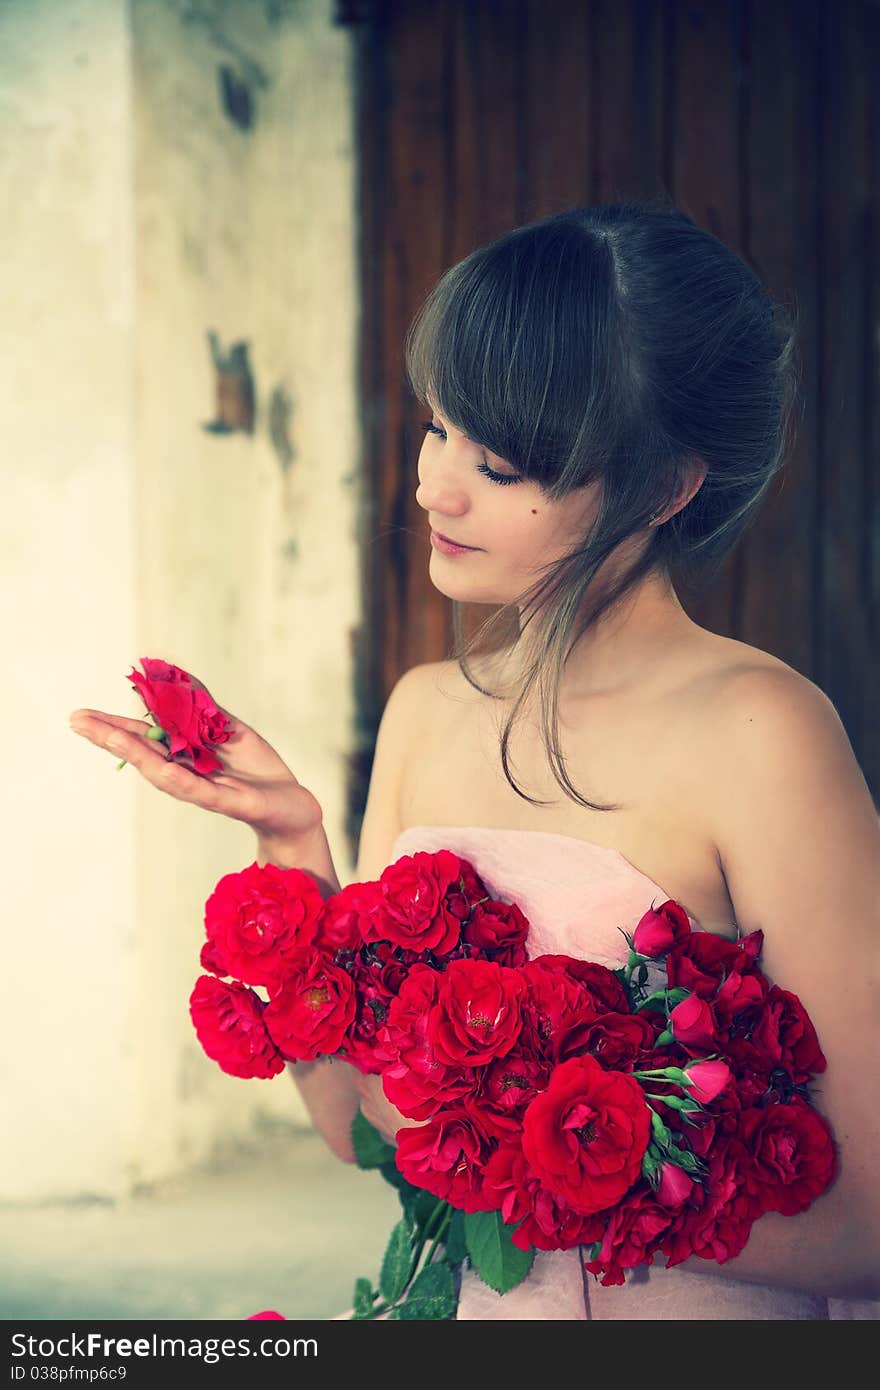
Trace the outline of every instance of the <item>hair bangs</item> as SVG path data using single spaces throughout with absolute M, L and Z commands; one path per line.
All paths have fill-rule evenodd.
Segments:
M 423 302 L 407 333 L 405 348 L 406 373 L 416 397 L 555 498 L 599 478 L 627 441 L 620 428 L 632 417 L 632 395 L 620 387 L 624 349 L 614 350 L 613 263 L 604 242 L 590 242 L 578 228 L 552 222 L 541 229 L 523 227 L 472 253 L 445 274 Z

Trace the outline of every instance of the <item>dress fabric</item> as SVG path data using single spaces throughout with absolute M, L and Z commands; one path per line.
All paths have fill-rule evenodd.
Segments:
M 389 863 L 404 855 L 448 849 L 469 861 L 498 901 L 516 902 L 531 924 L 526 946 L 529 957 L 560 952 L 615 968 L 625 964 L 628 949 L 621 930 L 632 932 L 642 915 L 671 896 L 615 849 L 556 833 L 479 827 L 414 826 L 403 831 L 395 841 Z M 521 1284 L 502 1296 L 491 1290 L 471 1269 L 463 1269 L 458 1312 L 458 1320 L 654 1320 L 875 1319 L 880 1309 L 878 1302 L 833 1299 L 778 1287 L 770 1287 L 678 1267 L 666 1270 L 661 1254 L 654 1263 L 629 1273 L 623 1286 L 604 1287 L 583 1269 L 583 1250 L 578 1248 L 567 1251 L 536 1252 L 531 1272 Z

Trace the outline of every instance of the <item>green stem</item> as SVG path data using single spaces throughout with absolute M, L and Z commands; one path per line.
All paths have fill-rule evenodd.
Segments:
M 453 1209 L 449 1208 L 444 1216 L 440 1226 L 433 1240 L 424 1263 L 423 1268 L 427 1267 L 432 1261 L 436 1249 L 446 1232 L 453 1216 Z
M 427 1241 L 435 1232 L 435 1221 L 439 1214 L 441 1227 L 445 1216 L 447 1205 L 443 1199 L 439 1199 L 425 1224 L 419 1242 L 414 1252 L 406 1285 L 407 1289 L 414 1277 L 422 1252 Z

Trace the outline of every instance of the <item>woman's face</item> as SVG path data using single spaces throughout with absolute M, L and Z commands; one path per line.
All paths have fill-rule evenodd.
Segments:
M 535 482 L 522 479 L 507 461 L 487 452 L 434 411 L 419 453 L 417 501 L 427 514 L 431 529 L 456 542 L 476 549 L 448 556 L 431 544 L 430 577 L 435 586 L 448 597 L 461 601 L 495 604 L 512 602 L 533 584 L 548 563 L 561 558 L 584 533 L 596 510 L 595 484 L 578 490 L 559 501 L 548 500 Z

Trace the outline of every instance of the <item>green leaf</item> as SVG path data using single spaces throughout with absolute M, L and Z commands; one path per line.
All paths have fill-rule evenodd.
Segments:
M 405 1289 L 409 1276 L 412 1260 L 412 1251 L 411 1228 L 405 1219 L 397 1223 L 393 1229 L 383 1259 L 379 1280 L 379 1288 L 385 1300 L 389 1303 L 395 1303 Z
M 395 1306 L 383 1315 L 385 1320 L 399 1320 L 402 1315 L 400 1306 Z
M 452 1272 L 445 1262 L 426 1265 L 413 1282 L 406 1299 L 400 1307 L 400 1319 L 405 1320 L 439 1320 L 451 1318 L 456 1309 L 456 1301 Z
M 407 1189 L 415 1191 L 405 1178 L 394 1162 L 380 1164 L 378 1170 L 386 1182 L 398 1190 L 402 1201 L 404 1201 L 404 1194 Z
M 464 1212 L 457 1208 L 452 1217 L 445 1238 L 445 1248 L 447 1260 L 454 1266 L 464 1261 L 467 1253 L 464 1230 Z
M 500 1211 L 465 1213 L 464 1228 L 466 1248 L 473 1265 L 483 1280 L 498 1293 L 503 1293 L 521 1283 L 532 1266 L 534 1254 L 532 1250 L 525 1252 L 513 1245 L 511 1238 L 514 1228 L 506 1225 L 501 1218 Z
M 354 1291 L 352 1320 L 368 1318 L 372 1311 L 374 1302 L 374 1293 L 371 1281 L 360 1276 L 356 1281 Z
M 393 1161 L 395 1151 L 393 1146 L 387 1144 L 376 1129 L 370 1123 L 359 1110 L 352 1121 L 351 1134 L 357 1165 L 363 1169 L 376 1168 Z

